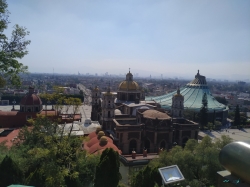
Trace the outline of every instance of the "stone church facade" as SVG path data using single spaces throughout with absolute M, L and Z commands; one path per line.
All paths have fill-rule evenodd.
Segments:
M 177 94 L 173 96 L 173 104 L 172 117 L 161 108 L 159 104 L 153 101 L 145 101 L 145 95 L 143 91 L 139 86 L 137 82 L 133 80 L 133 74 L 129 71 L 126 76 L 126 79 L 120 83 L 118 88 L 117 93 L 111 92 L 109 87 L 106 92 L 101 92 L 97 87 L 92 90 L 92 106 L 91 119 L 96 121 L 97 120 L 102 124 L 102 128 L 107 132 L 124 155 L 129 154 L 133 151 L 137 153 L 142 153 L 144 149 L 149 153 L 157 153 L 163 149 L 171 149 L 173 145 L 177 145 L 184 146 L 188 139 L 197 139 L 199 129 L 198 124 L 187 120 L 183 116 L 184 107 L 183 106 L 183 97 L 177 90 Z

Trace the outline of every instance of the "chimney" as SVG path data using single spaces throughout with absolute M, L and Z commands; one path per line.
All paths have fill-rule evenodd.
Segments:
M 136 159 L 136 153 L 133 149 L 132 154 L 132 159 Z
M 163 150 L 163 148 L 159 148 L 158 150 L 158 154 L 160 154 Z
M 144 149 L 143 152 L 143 157 L 147 157 L 147 149 Z

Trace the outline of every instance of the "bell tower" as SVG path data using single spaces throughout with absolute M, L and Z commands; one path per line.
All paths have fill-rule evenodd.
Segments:
M 105 91 L 103 94 L 102 107 L 102 128 L 106 130 L 113 130 L 113 119 L 115 116 L 115 112 L 114 114 L 115 108 L 115 103 L 114 105 L 115 95 L 111 92 L 110 91 L 110 86 L 109 86 L 106 93 Z
M 183 97 L 180 93 L 180 90 L 178 86 L 177 92 L 172 98 L 172 111 L 171 111 L 173 119 L 174 118 L 183 118 L 184 106 L 184 95 Z
M 100 98 L 100 92 L 98 87 L 96 86 L 92 91 L 92 105 L 91 116 L 91 120 L 94 121 L 98 121 L 98 111 L 99 107 L 98 103 Z

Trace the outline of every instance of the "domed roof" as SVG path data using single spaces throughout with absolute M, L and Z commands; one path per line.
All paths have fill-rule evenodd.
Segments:
M 99 139 L 106 134 L 102 131 L 99 131 L 97 135 L 98 140 Z
M 120 115 L 121 113 L 122 112 L 118 109 L 115 109 L 114 113 L 115 111 L 115 115 Z
M 98 136 L 96 135 L 103 129 L 99 126 L 98 126 L 95 131 L 91 133 L 88 135 L 89 139 L 91 139 Z
M 127 72 L 126 78 L 127 79 L 123 81 L 119 84 L 119 88 L 117 88 L 121 91 L 135 90 L 139 90 L 139 86 L 137 82 L 133 81 L 133 75 L 134 74 L 130 73 L 130 69 L 128 74 Z
M 139 84 L 138 86 L 137 82 L 133 81 L 122 81 L 119 86 L 119 90 L 138 90 L 139 88 Z
M 224 111 L 228 110 L 227 106 L 224 105 L 220 103 L 215 99 L 210 91 L 210 90 L 206 83 L 206 77 L 201 75 L 200 76 L 199 70 L 198 72 L 195 76 L 195 79 L 182 88 L 180 88 L 180 93 L 184 98 L 184 108 L 190 110 L 197 112 L 199 112 L 202 106 L 202 99 L 205 92 L 207 95 L 208 107 L 208 111 L 209 113 L 213 113 L 215 111 Z M 171 110 L 173 97 L 177 92 L 175 91 L 165 95 L 153 97 L 146 97 L 145 101 L 146 100 L 153 100 L 161 105 L 161 108 L 168 110 Z
M 98 136 L 94 137 L 93 138 L 88 141 L 90 142 L 87 142 L 87 145 L 89 148 L 96 143 L 99 143 L 99 141 L 102 136 L 101 135 L 98 139 Z M 107 137 L 106 137 L 108 142 L 113 142 L 113 140 L 111 138 Z M 100 131 L 98 134 L 101 132 L 102 132 L 104 131 Z M 105 135 L 106 134 L 102 135 L 105 136 Z
M 42 105 L 42 101 L 41 101 L 40 97 L 35 94 L 34 93 L 34 88 L 30 87 L 29 89 L 29 93 L 25 96 L 23 97 L 20 103 L 20 105 Z
M 165 113 L 155 110 L 150 110 L 152 109 L 148 110 L 147 110 L 143 112 L 143 116 L 146 118 L 154 119 L 158 118 L 156 119 L 168 119 L 172 118 L 170 117 Z
M 86 150 L 91 154 L 100 154 L 107 148 L 111 148 L 115 150 L 113 151 L 117 151 L 120 155 L 121 154 L 121 150 L 118 149 L 113 143 L 113 142 L 108 141 L 109 138 L 104 136 L 99 140 L 101 141 L 97 142 Z
M 98 86 L 94 86 L 96 87 L 92 90 L 95 91 L 99 91 L 99 90 Z
M 185 98 L 183 97 L 185 96 L 181 95 L 179 87 L 178 86 L 177 93 L 172 97 L 178 97 Z
M 102 146 L 106 145 L 108 142 L 107 138 L 104 136 L 103 135 L 100 139 L 99 145 L 100 144 Z
M 142 106 L 142 107 L 139 108 L 141 109 L 148 109 L 150 108 L 146 106 Z

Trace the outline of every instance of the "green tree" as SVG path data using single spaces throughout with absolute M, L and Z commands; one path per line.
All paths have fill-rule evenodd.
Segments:
M 131 186 L 134 187 L 152 187 L 156 184 L 160 186 L 162 182 L 162 180 L 158 170 L 158 167 L 153 167 L 147 166 L 141 170 L 134 175 L 131 180 Z
M 95 174 L 96 168 L 97 164 L 98 165 L 100 158 L 100 156 L 98 155 L 87 155 L 86 151 L 82 156 L 82 158 L 79 158 L 77 161 L 77 170 L 79 173 L 79 179 L 82 184 L 85 184 L 90 186 L 94 181 Z
M 37 117 L 32 129 L 25 127 L 20 131 L 19 135 L 19 139 L 20 143 L 18 141 L 16 144 L 19 148 L 25 150 L 21 156 L 25 157 L 26 159 L 22 167 L 24 171 L 25 175 L 25 183 L 29 185 L 40 186 L 49 186 L 53 187 L 66 185 L 66 183 L 71 184 L 75 184 L 72 186 L 79 186 L 76 184 L 80 183 L 79 176 L 79 171 L 77 168 L 77 164 L 81 159 L 85 159 L 86 155 L 85 151 L 81 151 L 80 145 L 82 144 L 82 139 L 76 136 L 64 136 L 60 137 L 61 133 L 57 129 L 57 124 L 55 124 L 46 117 Z
M 197 140 L 191 140 L 193 139 L 188 140 L 184 149 L 179 146 L 175 146 L 172 150 L 168 152 L 164 151 L 160 154 L 158 159 L 152 160 L 149 164 L 150 167 L 162 167 L 174 165 L 178 165 L 186 180 L 180 185 L 186 186 L 188 185 L 193 186 L 211 186 L 216 184 L 217 178 L 217 172 L 223 169 L 219 162 L 219 153 L 222 148 L 227 144 L 232 142 L 232 139 L 228 136 L 223 136 L 219 139 L 214 139 L 214 143 L 209 136 L 203 138 L 201 143 L 198 143 Z M 141 180 L 148 180 L 143 178 L 141 176 Z
M 208 116 L 207 112 L 208 112 L 207 106 L 208 102 L 207 101 L 207 97 L 206 93 L 204 93 L 202 101 L 202 106 L 200 112 L 200 122 L 201 130 L 203 130 L 205 125 L 206 127 L 208 123 Z
M 94 187 L 117 187 L 118 184 L 120 179 L 121 179 L 121 175 L 119 171 L 120 164 L 119 160 L 119 156 L 118 153 L 111 148 L 106 148 L 102 153 L 101 158 L 100 156 L 100 161 L 96 168 L 96 172 L 94 182 Z
M 17 183 L 22 183 L 23 177 L 22 171 L 19 169 L 18 165 L 14 162 L 13 162 L 12 158 L 6 155 L 2 162 L 1 161 L 0 168 L 0 186 L 6 186 Z
M 237 105 L 236 108 L 234 118 L 234 126 L 237 126 L 238 129 L 240 126 L 241 121 L 240 116 L 239 105 Z
M 228 104 L 228 101 L 224 98 L 226 97 L 215 97 L 215 98 L 218 102 L 223 104 L 226 105 Z
M 22 63 L 19 63 L 17 59 L 21 59 L 26 55 L 28 54 L 27 47 L 30 43 L 30 40 L 26 40 L 25 37 L 30 34 L 29 33 L 26 29 L 25 27 L 22 27 L 18 25 L 15 25 L 10 40 L 4 33 L 5 31 L 8 27 L 9 22 L 10 24 L 9 17 L 9 12 L 7 9 L 8 5 L 5 0 L 0 0 L 0 82 L 1 82 L 0 86 L 3 86 L 5 82 L 3 79 L 8 80 L 12 83 L 11 84 L 19 86 L 21 83 L 19 75 L 19 73 L 26 72 L 27 72 L 28 67 L 23 65 Z

